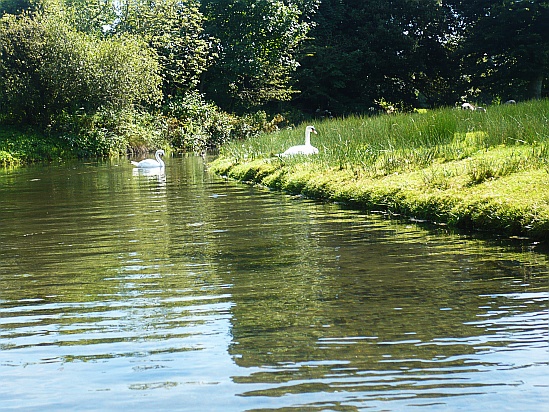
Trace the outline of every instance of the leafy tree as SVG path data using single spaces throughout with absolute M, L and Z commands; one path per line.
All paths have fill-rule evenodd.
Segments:
M 25 11 L 33 9 L 33 0 L 0 0 L 0 16 L 5 13 L 10 14 L 19 14 Z
M 275 0 L 238 0 L 232 1 L 206 0 L 201 2 L 203 11 L 207 19 L 205 24 L 207 33 L 218 40 L 217 45 L 218 58 L 205 75 L 201 86 L 208 97 L 227 110 L 240 110 L 258 106 L 267 102 L 289 100 L 294 92 L 291 86 L 291 76 L 298 65 L 297 56 L 298 48 L 308 32 L 309 24 L 302 20 L 302 12 L 299 7 L 312 2 L 294 2 Z
M 82 109 L 89 114 L 106 106 L 117 111 L 131 108 L 138 104 L 150 104 L 160 99 L 159 87 L 160 79 L 157 74 L 158 68 L 154 54 L 139 40 L 126 36 L 100 41 L 67 25 L 65 21 L 53 15 L 23 13 L 19 16 L 5 15 L 0 20 L 0 111 L 16 122 L 45 125 L 64 112 L 72 113 Z
M 463 60 L 465 74 L 471 76 L 470 87 L 493 97 L 497 96 L 505 98 L 541 98 L 543 89 L 543 82 L 547 77 L 549 69 L 549 2 L 541 0 L 513 0 L 491 1 L 472 0 L 468 2 L 450 1 L 452 7 L 462 20 L 462 40 L 461 56 Z
M 163 91 L 165 99 L 195 90 L 199 82 L 201 75 L 208 67 L 213 57 L 210 45 L 212 41 L 203 35 L 203 22 L 204 18 L 199 9 L 200 2 L 196 0 L 120 0 L 115 3 L 118 16 L 109 33 L 114 36 L 123 33 L 127 33 L 138 36 L 148 43 L 156 52 L 158 56 L 163 80 Z
M 99 37 L 104 37 L 108 29 L 115 23 L 117 18 L 116 7 L 111 0 L 38 0 L 45 4 L 49 3 L 57 6 L 57 14 L 64 14 L 69 25 L 79 31 L 86 33 L 95 35 Z
M 202 73 L 209 65 L 213 57 L 210 46 L 211 41 L 203 35 L 203 17 L 199 9 L 199 0 L 163 0 L 159 1 L 147 0 L 35 0 L 39 5 L 41 10 L 55 15 L 77 31 L 86 33 L 99 39 L 114 38 L 125 35 L 138 37 L 156 52 L 163 81 L 162 86 L 164 98 L 167 99 L 178 94 L 183 94 L 196 88 Z M 24 1 L 22 0 L 3 0 L 7 1 Z
M 104 27 L 111 25 L 116 19 L 115 8 L 111 0 L 0 0 L 0 16 L 2 12 L 15 15 L 24 12 L 34 12 L 38 11 L 57 15 L 58 18 L 62 18 L 70 25 L 79 31 L 98 34 L 100 35 L 104 33 Z
M 389 101 L 406 107 L 422 103 L 439 104 L 451 99 L 454 94 L 451 78 L 453 70 L 450 61 L 451 43 L 446 40 L 452 23 L 450 10 L 436 1 L 394 0 L 389 2 L 382 0 L 361 1 L 357 0 L 325 0 L 320 5 L 316 19 L 317 24 L 310 34 L 313 39 L 307 58 L 303 59 L 302 66 L 299 70 L 297 87 L 303 91 L 294 102 L 304 110 L 327 109 L 336 113 L 353 112 L 363 112 L 374 106 L 376 101 Z

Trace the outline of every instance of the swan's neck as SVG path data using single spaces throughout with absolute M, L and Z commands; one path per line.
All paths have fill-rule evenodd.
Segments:
M 159 153 L 156 153 L 155 156 L 156 159 L 160 166 L 160 167 L 164 167 L 164 163 Z
M 309 146 L 310 144 L 311 146 L 310 138 L 310 134 L 311 134 L 310 130 L 306 130 L 305 135 L 305 145 Z

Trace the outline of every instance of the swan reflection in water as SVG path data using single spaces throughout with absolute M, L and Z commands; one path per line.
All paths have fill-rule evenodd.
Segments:
M 156 151 L 155 155 L 155 159 L 147 159 L 137 162 L 132 160 L 131 162 L 135 167 L 133 170 L 133 176 L 146 176 L 152 178 L 156 177 L 159 183 L 165 184 L 166 180 L 165 171 L 165 164 L 161 158 L 166 154 L 162 149 Z
M 165 154 L 163 150 L 157 150 L 155 154 L 155 159 L 146 159 L 139 162 L 131 161 L 131 162 L 135 167 L 133 170 L 133 176 L 144 176 L 150 178 L 152 181 L 155 177 L 161 185 L 165 185 L 166 181 L 165 169 L 165 165 L 161 157 Z
M 147 169 L 133 168 L 133 176 L 144 177 L 151 181 L 157 180 L 160 185 L 164 186 L 166 183 L 165 167 L 160 168 L 155 168 Z

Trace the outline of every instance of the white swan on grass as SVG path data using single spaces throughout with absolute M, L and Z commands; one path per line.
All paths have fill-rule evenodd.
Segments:
M 316 154 L 319 152 L 317 148 L 311 145 L 310 140 L 311 133 L 318 134 L 314 126 L 307 126 L 305 130 L 305 145 L 299 145 L 293 146 L 288 149 L 284 152 L 278 155 L 281 157 L 284 157 L 296 155 L 307 155 Z
M 163 168 L 165 165 L 162 159 L 161 160 L 161 156 L 165 155 L 164 151 L 160 149 L 156 151 L 155 156 L 156 160 L 152 159 L 146 159 L 139 162 L 131 161 L 132 164 L 138 168 L 148 169 L 153 168 Z

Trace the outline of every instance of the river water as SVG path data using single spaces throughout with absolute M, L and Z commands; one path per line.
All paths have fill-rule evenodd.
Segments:
M 336 411 L 383 410 L 543 411 L 549 403 L 549 290 L 548 250 L 527 240 L 487 240 L 404 221 L 400 222 L 223 180 L 209 173 L 200 157 L 169 158 L 164 176 L 136 174 L 127 160 L 40 165 L 0 171 L 0 411 L 76 410 L 81 411 Z

